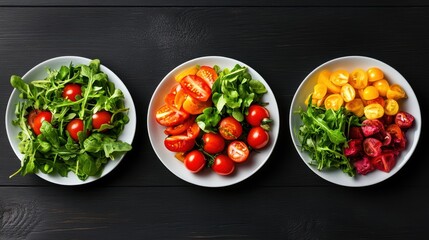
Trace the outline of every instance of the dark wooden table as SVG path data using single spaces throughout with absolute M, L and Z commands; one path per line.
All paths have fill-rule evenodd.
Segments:
M 426 126 L 424 126 L 418 146 L 412 158 L 396 175 L 377 185 L 361 188 L 349 188 L 336 185 L 319 178 L 303 162 L 295 150 L 290 137 L 288 117 L 292 97 L 300 83 L 310 71 L 326 61 L 340 56 L 355 55 L 369 56 L 385 62 L 397 69 L 408 80 L 419 100 L 424 121 L 427 117 L 429 96 L 428 66 L 429 44 L 429 4 L 423 1 L 325 1 L 275 1 L 264 3 L 257 1 L 189 1 L 178 3 L 171 1 L 100 1 L 67 0 L 60 4 L 50 0 L 35 2 L 6 0 L 0 2 L 0 111 L 5 113 L 8 98 L 12 90 L 8 80 L 12 74 L 22 75 L 39 62 L 56 56 L 73 55 L 99 59 L 122 79 L 130 91 L 137 109 L 138 124 L 132 150 L 112 173 L 94 183 L 73 187 L 54 185 L 36 176 L 8 178 L 20 165 L 6 138 L 4 118 L 0 118 L 0 153 L 0 239 L 180 239 L 184 238 L 257 239 L 426 239 L 429 232 L 427 221 L 429 214 L 428 173 L 429 163 L 425 148 L 428 143 Z M 258 172 L 243 182 L 224 188 L 203 188 L 182 181 L 165 168 L 151 148 L 146 127 L 147 109 L 151 95 L 160 81 L 171 69 L 190 59 L 208 55 L 219 55 L 238 59 L 250 65 L 262 75 L 273 90 L 278 101 L 281 118 L 281 130 L 277 144 L 269 160 Z

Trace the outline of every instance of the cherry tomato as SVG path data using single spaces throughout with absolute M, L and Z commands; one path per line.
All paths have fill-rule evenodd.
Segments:
M 225 141 L 219 134 L 213 133 L 209 132 L 211 133 L 206 133 L 202 136 L 203 144 L 203 150 L 210 154 L 215 154 L 220 152 L 224 149 L 225 145 Z
M 397 100 L 399 99 L 406 98 L 406 94 L 402 87 L 400 85 L 396 84 L 392 84 L 387 91 L 386 96 L 389 99 L 393 99 Z
M 106 111 L 100 111 L 94 114 L 93 113 L 92 120 L 92 125 L 94 129 L 98 129 L 100 128 L 102 124 L 110 124 L 111 116 L 112 116 L 110 112 Z
M 373 103 L 377 103 L 379 104 L 384 108 L 386 104 L 384 98 L 380 96 L 374 99 L 370 100 L 368 100 L 366 101 L 366 105 L 373 104 Z
M 347 83 L 341 87 L 341 95 L 343 99 L 345 102 L 349 102 L 355 99 L 356 93 L 355 89 L 349 84 Z
M 362 117 L 364 114 L 364 106 L 363 102 L 360 98 L 356 98 L 351 101 L 346 103 L 345 106 L 346 109 L 351 112 L 358 117 Z
M 337 86 L 330 81 L 331 72 L 327 70 L 323 70 L 320 74 L 319 73 L 318 80 L 317 82 L 325 85 L 326 86 L 327 86 L 328 91 L 332 93 L 340 93 L 341 89 L 339 86 Z
M 72 101 L 76 101 L 77 100 L 76 98 L 77 96 L 81 96 L 82 92 L 81 87 L 79 84 L 73 83 L 68 83 L 70 84 L 66 84 L 64 88 L 62 93 L 62 97 L 65 99 L 68 99 Z
M 167 105 L 164 105 L 158 109 L 155 115 L 156 121 L 160 124 L 167 127 L 172 126 L 174 126 L 182 123 L 189 118 L 189 113 L 182 111 L 176 109 L 166 104 Z
M 197 73 L 198 69 L 196 66 L 192 66 L 192 67 L 186 69 L 180 72 L 176 75 L 175 74 L 175 79 L 178 83 L 179 82 L 185 77 L 188 75 L 195 75 Z
M 206 160 L 204 154 L 197 150 L 193 150 L 187 154 L 184 160 L 184 164 L 187 169 L 193 173 L 196 173 L 202 170 L 204 167 L 206 163 Z
M 377 89 L 373 86 L 368 86 L 363 89 L 363 94 L 362 98 L 365 100 L 371 100 L 376 98 L 379 97 L 379 93 Z
M 195 141 L 194 139 L 190 139 L 187 135 L 172 135 L 174 136 L 169 136 L 164 140 L 164 144 L 167 149 L 173 152 L 185 152 L 190 150 L 194 147 L 195 143 Z
M 210 97 L 211 93 L 211 89 L 209 85 L 202 79 L 199 77 L 195 75 L 188 75 L 183 78 L 180 83 L 185 92 L 186 93 L 192 97 L 196 99 L 204 102 L 208 100 Z
M 217 73 L 216 72 L 212 67 L 206 66 L 201 66 L 199 70 L 197 71 L 196 75 L 204 80 L 210 87 L 211 88 L 213 84 L 216 80 L 218 77 Z
M 249 132 L 247 138 L 247 143 L 254 149 L 260 149 L 266 146 L 269 141 L 269 136 L 268 132 L 263 129 L 262 127 L 258 126 L 257 127 L 253 127 Z
M 52 113 L 48 111 L 46 111 L 32 110 L 35 112 L 29 114 L 28 121 L 30 126 L 33 130 L 36 135 L 40 135 L 41 133 L 40 129 L 44 120 L 45 121 L 51 122 L 52 120 Z
M 354 87 L 353 88 L 357 89 L 361 89 L 365 88 L 368 84 L 368 76 L 366 72 L 362 69 L 360 69 L 358 68 L 353 71 L 349 79 L 349 84 Z
M 33 109 L 35 110 L 31 110 L 27 117 L 27 121 L 29 125 L 32 128 L 30 129 L 34 129 L 34 120 L 37 115 L 40 111 L 41 110 Z
M 242 132 L 243 131 L 242 126 L 234 117 L 230 116 L 221 120 L 219 124 L 219 132 L 222 137 L 227 140 L 233 140 L 237 139 L 241 136 Z
M 359 154 L 361 152 L 362 148 L 362 140 L 360 139 L 352 139 L 348 141 L 348 146 L 344 148 L 344 155 L 348 157 L 355 156 Z
M 338 86 L 342 86 L 348 83 L 349 77 L 349 72 L 345 70 L 337 70 L 333 72 L 330 77 L 330 80 L 334 85 Z
M 78 133 L 84 130 L 84 124 L 82 120 L 77 118 L 72 120 L 67 124 L 66 129 L 70 135 L 70 136 L 73 140 L 78 141 Z
M 396 100 L 392 99 L 386 99 L 385 102 L 384 110 L 385 114 L 390 115 L 394 115 L 398 113 L 399 107 L 399 106 Z
M 397 125 L 402 129 L 407 129 L 413 126 L 414 120 L 415 118 L 410 114 L 406 112 L 400 112 L 396 114 L 395 119 L 395 124 Z
M 204 102 L 193 98 L 194 97 L 187 96 L 182 106 L 183 106 L 183 110 L 189 113 L 194 115 L 201 114 L 205 108 L 207 108 L 211 106 L 212 105 L 212 101 L 210 100 L 208 100 Z
M 234 170 L 235 168 L 235 164 L 228 156 L 221 154 L 220 154 L 215 157 L 213 165 L 211 167 L 217 174 L 222 175 L 227 175 L 231 174 Z
M 406 139 L 404 134 L 400 127 L 396 124 L 390 124 L 386 129 L 387 132 L 391 135 L 392 139 L 393 146 L 397 149 L 394 150 L 403 150 L 406 146 Z
M 371 164 L 377 169 L 386 172 L 390 172 L 392 168 L 396 165 L 396 158 L 394 153 L 392 152 L 385 152 L 380 155 L 376 157 L 371 159 Z
M 372 103 L 374 104 L 370 104 L 364 107 L 364 114 L 367 119 L 376 119 L 381 118 L 384 114 L 384 109 L 381 105 L 377 103 Z
M 197 123 L 194 122 L 187 130 L 187 134 L 188 138 L 192 139 L 196 139 L 198 136 L 200 132 L 200 128 Z
M 376 119 L 373 120 L 367 119 L 362 122 L 362 124 L 361 129 L 364 136 L 367 137 L 371 136 L 380 132 L 382 132 L 385 130 L 384 127 L 383 123 L 380 120 Z
M 385 97 L 386 97 L 387 92 L 389 88 L 389 84 L 387 80 L 383 79 L 373 82 L 372 84 L 378 91 L 380 96 Z
M 375 157 L 380 155 L 382 150 L 381 149 L 382 143 L 378 139 L 370 137 L 371 138 L 368 138 L 364 139 L 363 144 L 363 148 L 366 155 L 370 157 Z
M 254 104 L 250 106 L 248 110 L 248 113 L 245 118 L 246 118 L 246 120 L 252 127 L 260 126 L 263 120 L 265 119 L 269 119 L 270 115 L 269 116 L 269 112 L 266 108 L 256 104 Z
M 195 118 L 189 118 L 189 119 L 182 123 L 174 126 L 167 127 L 164 131 L 165 134 L 168 135 L 178 135 L 185 132 L 194 122 L 195 120 Z
M 384 74 L 383 74 L 382 70 L 376 67 L 372 67 L 367 70 L 368 78 L 369 82 L 374 82 L 378 80 L 380 80 L 384 78 Z
M 321 83 L 317 83 L 314 87 L 313 90 L 313 95 L 312 97 L 317 99 L 321 99 L 324 98 L 327 93 L 327 86 L 325 84 Z
M 246 144 L 242 141 L 234 141 L 229 144 L 227 149 L 228 157 L 235 162 L 241 163 L 247 160 L 249 155 L 249 149 Z
M 187 95 L 184 90 L 180 89 L 176 92 L 174 99 L 174 107 L 177 109 L 181 109 L 184 103 L 188 96 Z
M 315 105 L 319 107 L 324 103 L 325 98 L 320 99 L 312 98 L 311 99 L 312 101 L 312 105 Z M 306 106 L 308 106 L 310 99 L 310 97 L 312 97 L 312 93 L 310 93 L 304 102 Z
M 335 111 L 339 110 L 343 104 L 344 102 L 344 101 L 340 94 L 331 94 L 325 99 L 324 104 L 326 109 L 331 109 Z

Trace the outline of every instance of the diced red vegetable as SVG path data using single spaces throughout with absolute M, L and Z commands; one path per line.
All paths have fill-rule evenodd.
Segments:
M 358 159 L 353 162 L 354 167 L 355 167 L 358 174 L 365 175 L 375 170 L 375 168 L 371 163 L 371 162 L 368 157 L 364 156 L 360 159 Z

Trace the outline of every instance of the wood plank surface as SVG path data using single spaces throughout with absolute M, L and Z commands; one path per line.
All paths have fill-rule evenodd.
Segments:
M 359 7 L 352 7 L 339 1 L 314 3 L 307 5 L 292 1 L 273 7 L 236 7 L 225 1 L 216 6 L 214 2 L 197 3 L 190 1 L 175 5 L 160 6 L 166 2 L 108 1 L 102 6 L 87 1 L 66 1 L 63 6 L 50 1 L 3 1 L 0 8 L 0 112 L 5 113 L 8 99 L 12 90 L 8 80 L 12 74 L 22 75 L 38 63 L 56 56 L 73 55 L 99 59 L 119 76 L 130 91 L 137 109 L 138 124 L 132 150 L 112 173 L 93 183 L 76 187 L 65 187 L 53 185 L 36 176 L 7 178 L 19 168 L 19 162 L 9 144 L 4 126 L 0 131 L 0 239 L 181 239 L 194 238 L 241 239 L 425 239 L 428 233 L 425 222 L 428 217 L 427 172 L 429 162 L 424 150 L 427 144 L 427 128 L 423 125 L 421 138 L 414 154 L 406 165 L 393 177 L 377 185 L 363 188 L 350 188 L 337 186 L 318 177 L 301 160 L 291 141 L 288 116 L 293 95 L 301 82 L 314 68 L 333 58 L 351 55 L 369 56 L 385 62 L 396 69 L 408 80 L 419 100 L 424 122 L 427 118 L 428 104 L 427 57 L 429 53 L 429 32 L 424 29 L 429 23 L 429 9 L 422 1 L 362 3 Z M 215 189 L 194 186 L 176 177 L 159 161 L 150 144 L 146 127 L 147 108 L 153 92 L 163 77 L 176 66 L 192 58 L 210 55 L 227 56 L 244 62 L 260 73 L 274 91 L 281 117 L 281 127 L 278 142 L 269 160 L 259 171 L 248 179 L 231 187 Z M 0 125 L 5 126 L 3 116 Z

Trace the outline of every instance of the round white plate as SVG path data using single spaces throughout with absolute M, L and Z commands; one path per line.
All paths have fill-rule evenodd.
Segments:
M 375 184 L 385 180 L 392 176 L 402 168 L 412 155 L 417 145 L 420 136 L 421 128 L 421 114 L 419 104 L 416 96 L 412 88 L 403 76 L 393 68 L 385 63 L 372 58 L 360 56 L 348 56 L 346 57 L 336 58 L 321 65 L 311 72 L 300 85 L 293 98 L 291 105 L 289 119 L 289 126 L 293 142 L 299 154 L 304 162 L 311 170 L 324 179 L 330 182 L 340 185 L 354 187 L 366 186 Z M 300 143 L 296 135 L 299 127 L 302 123 L 299 115 L 294 113 L 300 108 L 306 109 L 304 102 L 306 98 L 313 90 L 314 85 L 317 83 L 317 77 L 322 70 L 334 71 L 340 69 L 344 69 L 350 72 L 357 68 L 367 69 L 371 67 L 378 67 L 384 72 L 385 78 L 391 84 L 396 83 L 401 85 L 405 91 L 408 97 L 400 102 L 400 111 L 405 111 L 411 113 L 415 118 L 415 126 L 407 131 L 406 136 L 408 141 L 406 149 L 398 156 L 396 166 L 388 173 L 376 170 L 363 176 L 359 175 L 351 177 L 339 170 L 335 170 L 319 171 L 316 167 L 309 164 L 311 159 L 307 153 L 300 150 Z
M 125 126 L 124 130 L 119 139 L 123 141 L 131 144 L 134 137 L 136 126 L 136 116 L 135 107 L 131 96 L 127 88 L 117 75 L 105 66 L 100 65 L 100 70 L 107 74 L 109 80 L 116 85 L 114 86 L 123 92 L 125 99 L 125 106 L 129 108 L 128 114 L 130 121 Z M 62 65 L 69 66 L 71 62 L 73 65 L 84 64 L 88 65 L 91 59 L 75 56 L 62 56 L 47 60 L 37 65 L 27 72 L 22 78 L 28 82 L 33 80 L 46 78 L 47 74 L 46 69 L 59 69 Z M 67 177 L 62 177 L 58 174 L 54 175 L 50 175 L 39 172 L 36 174 L 40 177 L 50 182 L 61 185 L 78 185 L 92 182 L 104 176 L 113 170 L 119 163 L 125 154 L 122 154 L 112 161 L 109 161 L 105 166 L 103 172 L 100 177 L 90 177 L 84 181 L 80 180 L 73 172 L 69 172 Z M 11 145 L 15 153 L 19 159 L 23 159 L 23 154 L 20 153 L 18 148 L 19 140 L 17 137 L 21 129 L 17 126 L 12 125 L 12 120 L 16 118 L 14 111 L 17 102 L 23 100 L 19 98 L 19 91 L 14 89 L 9 99 L 7 106 L 5 120 L 7 134 Z
M 269 157 L 274 148 L 278 137 L 280 120 L 277 103 L 273 93 L 266 81 L 253 69 L 246 64 L 231 58 L 216 56 L 208 56 L 190 60 L 180 65 L 167 74 L 157 87 L 151 99 L 149 106 L 147 120 L 148 132 L 151 144 L 155 152 L 161 161 L 173 174 L 187 182 L 197 185 L 207 187 L 221 187 L 234 184 L 244 180 L 249 177 L 262 167 Z M 165 104 L 163 99 L 166 95 L 177 82 L 174 80 L 174 76 L 185 69 L 197 65 L 205 65 L 212 66 L 217 65 L 222 69 L 227 68 L 231 69 L 237 64 L 247 67 L 249 72 L 253 78 L 262 82 L 265 86 L 268 92 L 263 98 L 263 102 L 270 103 L 265 107 L 270 111 L 270 116 L 273 120 L 270 132 L 270 141 L 269 145 L 259 152 L 253 152 L 245 163 L 237 164 L 234 173 L 228 176 L 220 176 L 210 169 L 205 169 L 201 172 L 194 174 L 187 170 L 183 163 L 175 158 L 173 153 L 166 149 L 163 142 L 166 136 L 163 132 L 165 128 L 156 122 L 155 118 L 155 114 L 158 108 Z

